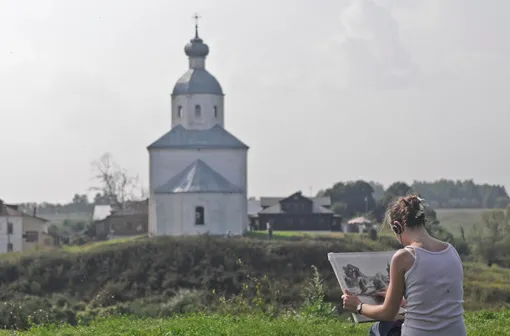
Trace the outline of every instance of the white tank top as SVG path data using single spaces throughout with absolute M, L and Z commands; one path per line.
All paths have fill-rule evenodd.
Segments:
M 419 247 L 406 246 L 406 250 L 415 257 L 414 265 L 405 275 L 405 296 L 407 303 L 403 331 L 403 335 L 427 335 L 431 333 L 435 335 L 460 335 L 466 335 L 465 326 L 463 319 L 463 268 L 461 260 L 454 247 L 448 244 L 447 248 L 438 252 L 432 252 Z

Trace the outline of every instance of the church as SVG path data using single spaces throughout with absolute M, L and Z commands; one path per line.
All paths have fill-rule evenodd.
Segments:
M 171 235 L 175 236 L 204 234 L 219 235 L 231 234 L 240 235 L 247 231 L 248 224 L 247 197 L 247 163 L 248 147 L 224 128 L 225 114 L 224 94 L 221 85 L 213 75 L 206 70 L 205 63 L 210 49 L 198 35 L 198 25 L 195 25 L 195 35 L 185 47 L 184 51 L 189 61 L 189 68 L 177 81 L 171 94 L 171 130 L 148 146 L 149 158 L 149 236 Z

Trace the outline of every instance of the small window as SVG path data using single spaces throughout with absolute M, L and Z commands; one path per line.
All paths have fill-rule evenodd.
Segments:
M 198 225 L 205 225 L 205 214 L 204 207 L 200 206 L 199 206 L 195 208 L 195 224 Z
M 199 105 L 195 105 L 195 117 L 199 117 L 197 118 L 201 117 L 201 106 Z
M 24 236 L 24 237 L 27 242 L 37 242 L 39 239 L 39 232 L 35 231 L 27 231 Z
M 13 224 L 9 222 L 8 221 L 7 232 L 8 230 L 7 234 L 13 234 Z
M 13 251 L 13 244 L 12 243 L 8 243 L 7 246 L 7 251 L 9 252 Z
M 218 117 L 218 111 L 217 106 L 214 106 L 214 117 Z
M 178 111 L 177 115 L 178 113 L 178 118 L 182 118 L 182 107 L 180 104 L 178 107 Z

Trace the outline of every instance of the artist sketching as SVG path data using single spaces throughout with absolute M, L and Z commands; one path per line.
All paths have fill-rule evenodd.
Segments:
M 397 321 L 397 315 L 401 305 L 405 305 L 405 318 L 401 328 L 401 336 L 463 336 L 467 335 L 463 314 L 463 269 L 461 260 L 455 248 L 448 243 L 435 239 L 428 234 L 425 228 L 426 221 L 423 200 L 416 196 L 410 196 L 400 199 L 389 208 L 386 218 L 400 243 L 405 247 L 396 252 L 392 259 L 390 267 L 390 282 L 387 290 L 378 293 L 385 297 L 384 303 L 380 305 L 373 305 L 365 304 L 356 296 L 345 289 L 343 297 L 344 310 L 358 313 L 367 317 L 381 322 L 375 323 L 369 335 L 378 336 L 394 335 L 392 330 L 401 327 Z

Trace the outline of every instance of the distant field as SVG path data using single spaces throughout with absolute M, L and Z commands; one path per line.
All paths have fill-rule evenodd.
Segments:
M 460 236 L 460 227 L 464 227 L 466 234 L 470 231 L 474 224 L 480 223 L 482 214 L 490 209 L 435 209 L 439 220 L 442 226 L 456 236 Z

